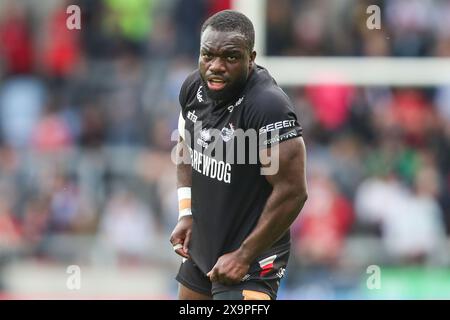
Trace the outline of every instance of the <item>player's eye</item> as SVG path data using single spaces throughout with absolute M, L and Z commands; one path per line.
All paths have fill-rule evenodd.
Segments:
M 237 57 L 235 56 L 228 56 L 227 59 L 227 61 L 231 62 L 235 62 L 237 59 Z
M 204 52 L 202 55 L 203 58 L 207 60 L 211 60 L 213 58 L 212 54 L 208 53 L 209 52 Z

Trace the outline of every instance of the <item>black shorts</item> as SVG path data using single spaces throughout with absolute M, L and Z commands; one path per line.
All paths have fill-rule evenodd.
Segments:
M 211 283 L 208 277 L 198 267 L 192 259 L 185 260 L 181 265 L 176 280 L 180 283 L 190 289 L 205 295 L 211 296 L 215 299 L 222 300 L 241 300 L 250 299 L 253 297 L 264 299 L 266 297 L 275 300 L 277 295 L 281 278 L 284 276 L 286 266 L 288 262 L 290 249 L 283 249 L 259 259 L 250 266 L 249 272 L 239 284 L 229 286 L 218 283 Z

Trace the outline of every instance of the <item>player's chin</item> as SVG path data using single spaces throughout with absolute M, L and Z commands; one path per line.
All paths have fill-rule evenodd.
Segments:
M 213 89 L 208 86 L 208 95 L 211 99 L 216 100 L 223 100 L 227 98 L 228 95 L 229 97 L 230 91 L 229 89 L 228 91 L 228 86 L 225 86 L 219 89 L 213 88 Z

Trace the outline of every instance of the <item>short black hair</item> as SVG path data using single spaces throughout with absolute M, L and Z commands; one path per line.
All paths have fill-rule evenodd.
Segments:
M 241 13 L 236 11 L 230 10 L 223 10 L 213 15 L 206 20 L 203 24 L 201 30 L 202 35 L 208 26 L 217 31 L 221 31 L 225 32 L 236 31 L 243 35 L 246 40 L 247 46 L 250 52 L 252 52 L 254 47 L 255 37 L 255 33 L 253 25 L 251 21 L 248 17 Z

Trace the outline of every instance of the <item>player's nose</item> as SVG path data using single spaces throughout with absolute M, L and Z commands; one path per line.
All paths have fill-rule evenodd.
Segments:
M 209 71 L 212 73 L 221 73 L 225 72 L 225 65 L 223 59 L 219 58 L 221 57 L 215 57 L 211 62 L 209 67 Z

